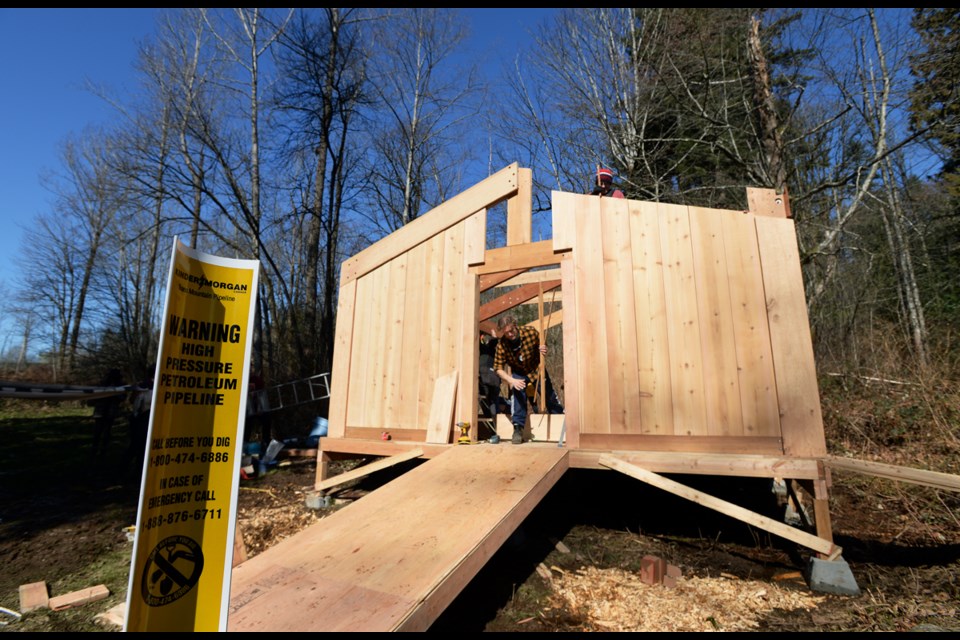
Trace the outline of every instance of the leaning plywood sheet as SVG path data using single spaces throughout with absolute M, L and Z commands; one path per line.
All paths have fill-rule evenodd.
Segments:
M 233 569 L 228 630 L 233 631 L 411 631 L 427 629 L 565 472 L 568 452 L 563 449 L 485 445 L 455 446 L 327 518 Z
M 431 443 L 448 444 L 450 441 L 458 377 L 456 370 L 437 379 L 435 387 L 427 431 L 426 442 Z

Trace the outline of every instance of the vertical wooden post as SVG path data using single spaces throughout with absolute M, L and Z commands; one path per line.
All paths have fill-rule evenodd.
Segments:
M 539 380 L 539 411 L 541 414 L 545 413 L 545 380 L 546 376 L 545 361 L 545 355 L 540 353 Z M 544 312 L 543 299 L 542 276 L 538 283 L 538 311 L 540 338 L 541 344 L 546 344 L 546 336 L 544 326 Z
M 833 543 L 832 525 L 829 507 L 829 493 L 830 481 L 829 468 L 821 461 L 817 461 L 818 478 L 814 480 L 799 480 L 798 484 L 812 496 L 814 508 L 814 516 L 817 536 Z M 820 558 L 826 558 L 825 554 L 820 554 Z
M 530 244 L 532 237 L 532 169 L 519 167 L 517 175 L 517 194 L 507 201 L 507 246 Z
M 455 422 L 470 421 L 469 438 L 476 442 L 478 435 L 479 357 L 479 326 L 478 322 L 479 306 L 479 277 L 467 269 L 464 276 L 462 305 L 461 306 L 461 341 L 459 375 L 457 394 L 457 408 Z

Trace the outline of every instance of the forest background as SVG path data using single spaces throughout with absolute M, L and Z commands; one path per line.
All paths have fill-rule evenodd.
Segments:
M 282 382 L 330 371 L 340 262 L 466 188 L 511 162 L 534 169 L 534 240 L 549 237 L 550 190 L 586 192 L 598 164 L 612 167 L 628 198 L 732 209 L 746 209 L 745 186 L 786 191 L 796 226 L 821 387 L 875 382 L 915 392 L 914 400 L 897 408 L 896 428 L 873 423 L 869 437 L 897 440 L 914 421 L 956 444 L 960 221 L 958 214 L 960 139 L 958 11 L 953 9 L 563 9 L 532 30 L 528 46 L 494 78 L 483 78 L 462 47 L 467 35 L 454 9 L 327 9 L 179 9 L 166 11 L 135 62 L 140 91 L 102 97 L 117 109 L 113 124 L 76 133 L 63 142 L 60 167 L 48 180 L 55 203 L 29 224 L 17 273 L 0 300 L 3 316 L 19 337 L 0 354 L 0 378 L 92 385 L 109 369 L 118 367 L 129 381 L 144 379 L 155 358 L 172 236 L 208 253 L 262 261 L 253 366 L 267 381 Z M 492 235 L 504 234 L 505 216 L 492 212 Z

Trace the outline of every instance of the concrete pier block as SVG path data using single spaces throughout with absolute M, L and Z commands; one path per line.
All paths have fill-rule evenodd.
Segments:
M 814 557 L 810 561 L 806 570 L 805 577 L 810 588 L 815 591 L 839 595 L 847 595 L 858 596 L 861 592 L 852 573 L 848 564 L 841 558 L 831 561 L 819 559 Z

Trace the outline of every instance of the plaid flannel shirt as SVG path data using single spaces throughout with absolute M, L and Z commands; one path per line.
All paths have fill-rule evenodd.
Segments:
M 539 350 L 540 340 L 539 332 L 532 327 L 518 326 L 518 342 L 511 344 L 505 337 L 499 340 L 494 358 L 494 370 L 505 370 L 505 365 L 509 365 L 513 373 L 529 376 L 531 374 L 537 372 L 540 361 L 540 354 Z

